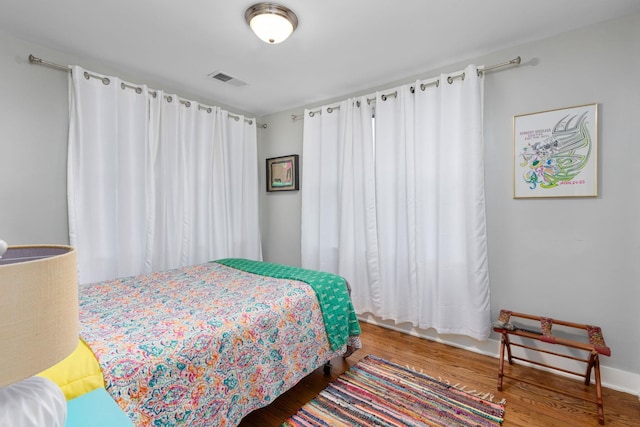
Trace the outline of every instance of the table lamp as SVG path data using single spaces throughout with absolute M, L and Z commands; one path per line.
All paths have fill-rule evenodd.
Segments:
M 60 388 L 48 379 L 33 376 L 54 365 L 70 354 L 77 347 L 79 330 L 78 313 L 78 293 L 76 252 L 73 247 L 60 245 L 10 246 L 0 239 L 0 425 L 23 426 L 39 425 L 44 426 L 64 426 L 66 415 L 66 401 Z

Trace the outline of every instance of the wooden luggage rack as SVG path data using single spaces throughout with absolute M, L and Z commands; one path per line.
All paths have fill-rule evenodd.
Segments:
M 493 325 L 493 330 L 501 334 L 500 357 L 498 380 L 498 390 L 502 391 L 503 378 L 509 378 L 569 396 L 597 404 L 599 424 L 604 425 L 603 403 L 599 359 L 599 355 L 610 356 L 611 352 L 605 343 L 600 327 L 563 321 L 504 310 L 501 310 L 498 320 Z M 596 399 L 582 397 L 555 388 L 505 374 L 504 369 L 504 355 L 506 348 L 509 365 L 515 360 L 519 360 L 584 378 L 584 383 L 587 387 L 590 383 L 592 368 L 594 373 L 596 388 Z M 513 355 L 511 349 L 511 345 L 531 350 L 586 363 L 586 370 L 584 374 L 549 365 Z M 523 344 L 510 342 L 509 335 L 513 335 L 525 338 L 568 347 L 589 352 L 588 360 L 540 348 L 532 347 Z M 589 343 L 554 336 L 551 332 L 553 324 L 586 331 Z M 540 331 L 535 331 L 519 327 L 509 321 L 513 318 L 519 318 L 540 322 Z

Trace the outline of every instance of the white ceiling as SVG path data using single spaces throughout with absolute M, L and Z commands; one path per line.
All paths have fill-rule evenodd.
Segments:
M 267 45 L 253 34 L 244 21 L 244 11 L 256 0 L 0 0 L 0 28 L 4 31 L 44 46 L 103 63 L 131 74 L 150 79 L 258 116 L 302 106 L 364 90 L 498 50 L 625 15 L 640 13 L 640 0 L 630 0 L 282 0 L 299 18 L 299 27 L 289 39 L 279 45 Z M 220 71 L 249 83 L 244 88 L 223 84 L 206 76 L 214 71 Z

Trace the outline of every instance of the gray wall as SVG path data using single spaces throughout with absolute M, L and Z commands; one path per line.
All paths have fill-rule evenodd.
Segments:
M 260 169 L 259 176 L 261 180 L 260 188 L 261 229 L 263 257 L 267 261 L 291 265 L 300 266 L 301 262 L 301 251 L 300 247 L 301 231 L 301 212 L 300 191 L 266 192 L 266 165 L 265 159 L 293 154 L 302 154 L 302 142 L 303 120 L 292 121 L 290 113 L 280 113 L 258 121 L 267 124 L 267 129 L 258 128 L 258 155 L 260 162 Z
M 639 229 L 640 188 L 637 184 L 636 160 L 640 157 L 640 84 L 636 78 L 640 65 L 640 15 L 622 19 L 451 65 L 443 70 L 433 70 L 417 77 L 425 78 L 461 69 L 469 62 L 481 65 L 500 63 L 520 55 L 523 60 L 522 66 L 487 73 L 485 84 L 485 170 L 492 314 L 495 319 L 500 308 L 601 326 L 608 345 L 612 348 L 612 358 L 603 357 L 602 364 L 611 368 L 602 381 L 617 382 L 613 377 L 620 370 L 620 389 L 640 390 L 640 335 L 636 329 L 640 324 L 640 311 L 636 308 L 640 300 L 639 269 L 640 242 Z M 514 115 L 586 104 L 599 103 L 598 145 L 599 194 L 597 198 L 513 200 L 512 195 L 512 120 Z M 300 265 L 300 191 L 293 194 L 261 194 L 264 260 Z M 302 153 L 302 124 L 291 120 L 291 114 L 302 114 L 303 108 L 261 118 L 270 128 L 258 135 L 262 159 L 273 156 Z M 447 341 L 469 347 L 468 340 L 458 337 L 446 337 Z M 495 354 L 497 341 L 491 346 L 479 347 Z M 431 331 L 417 331 L 432 337 Z M 400 82 L 393 82 L 383 88 L 391 87 Z
M 640 322 L 640 287 L 636 281 L 640 277 L 639 188 L 636 184 L 635 160 L 639 158 L 640 112 L 640 84 L 635 80 L 640 64 L 640 15 L 631 17 L 451 65 L 443 70 L 426 70 L 420 79 L 463 68 L 469 62 L 490 65 L 521 55 L 525 63 L 519 67 L 487 74 L 485 115 L 486 184 L 492 312 L 495 318 L 500 307 L 601 326 L 613 356 L 601 362 L 610 369 L 603 373 L 603 381 L 631 390 L 640 390 L 640 340 L 636 329 Z M 163 85 L 146 76 L 131 76 L 120 70 L 15 39 L 0 32 L 0 68 L 2 72 L 0 112 L 0 237 L 11 244 L 68 243 L 66 200 L 66 151 L 68 118 L 67 74 L 27 63 L 29 53 L 60 64 L 75 63 L 94 70 L 171 91 L 194 100 L 198 98 Z M 599 196 L 594 199 L 512 200 L 512 115 L 583 104 L 599 102 Z M 296 265 L 300 264 L 300 192 L 265 193 L 264 158 L 302 153 L 302 121 L 292 122 L 290 114 L 302 114 L 302 108 L 261 118 L 260 123 L 268 123 L 268 129 L 258 129 L 261 187 L 261 222 L 265 260 Z M 463 346 L 483 346 L 459 337 L 446 337 L 449 342 Z M 486 350 L 495 353 L 496 341 Z M 387 88 L 401 82 L 390 82 Z
M 0 68 L 3 72 L 0 84 L 0 182 L 2 186 L 0 192 L 0 237 L 11 245 L 33 243 L 68 243 L 68 234 L 66 196 L 66 141 L 68 125 L 67 73 L 29 64 L 27 58 L 29 53 L 37 54 L 40 50 L 30 44 L 0 35 Z

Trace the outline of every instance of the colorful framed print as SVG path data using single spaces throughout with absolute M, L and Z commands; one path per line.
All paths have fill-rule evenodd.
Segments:
M 568 197 L 597 197 L 597 103 L 586 105 L 514 116 L 513 121 L 513 198 Z
M 290 191 L 299 190 L 298 155 L 290 155 L 286 156 L 266 159 L 267 185 L 267 192 L 282 191 Z

